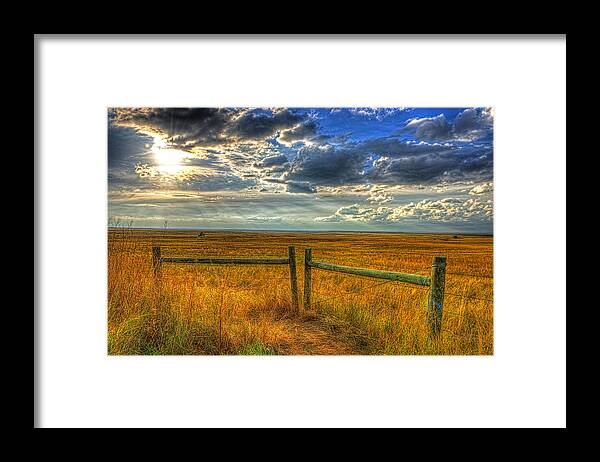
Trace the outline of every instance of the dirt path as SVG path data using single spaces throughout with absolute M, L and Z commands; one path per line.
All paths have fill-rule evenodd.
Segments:
M 362 354 L 348 340 L 341 339 L 324 327 L 318 319 L 283 319 L 276 322 L 289 333 L 290 338 L 280 345 L 279 349 L 282 354 L 297 355 L 353 355 Z

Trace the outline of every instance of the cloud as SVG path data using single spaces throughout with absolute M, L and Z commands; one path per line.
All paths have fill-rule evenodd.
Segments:
M 445 198 L 440 200 L 436 200 L 426 199 L 415 203 L 413 202 L 393 209 L 387 219 L 391 221 L 398 221 L 406 218 L 410 218 L 427 221 L 465 221 L 474 219 L 489 220 L 492 218 L 493 208 L 491 203 L 480 201 L 476 199 L 469 199 Z
M 415 137 L 421 140 L 447 140 L 452 138 L 451 133 L 453 128 L 448 123 L 444 114 L 441 114 L 435 117 L 423 118 L 418 118 L 410 120 L 403 129 L 399 130 L 399 133 L 414 131 Z
M 315 146 L 306 146 L 299 150 L 297 156 L 291 164 L 288 174 L 288 178 L 301 181 L 310 181 L 319 184 L 323 184 L 332 185 L 355 181 L 359 179 L 365 155 L 361 150 L 357 150 L 347 146 L 338 147 L 328 144 Z
M 108 165 L 109 169 L 120 166 L 135 158 L 140 155 L 144 154 L 148 149 L 148 145 L 153 141 L 152 137 L 143 135 L 138 133 L 133 129 L 123 128 L 109 125 L 108 130 Z
M 255 178 L 253 188 L 261 177 L 286 173 L 288 169 L 288 156 L 294 157 L 295 151 L 291 150 L 286 154 L 289 147 L 300 141 L 305 143 L 316 135 L 318 127 L 311 112 L 290 109 L 230 108 L 116 108 L 109 111 L 110 127 L 133 130 L 140 134 L 152 135 L 153 139 L 159 139 L 166 149 L 176 149 L 192 154 L 209 154 L 219 161 L 216 169 L 227 171 L 242 179 Z M 136 167 L 141 178 L 155 177 L 157 170 L 150 159 L 139 159 L 137 163 L 148 166 L 145 168 Z M 301 184 L 288 188 L 293 191 L 311 192 L 309 187 Z M 304 178 L 296 181 L 305 182 Z
M 306 146 L 299 150 L 297 156 L 291 164 L 289 178 L 300 180 L 306 180 L 325 185 L 360 182 L 369 179 L 365 172 L 365 167 L 369 167 L 368 162 L 375 156 L 389 155 L 394 156 L 404 155 L 409 156 L 450 150 L 448 146 L 422 144 L 387 138 L 379 138 L 356 142 L 351 142 L 339 145 L 325 144 L 314 146 Z
M 440 114 L 434 117 L 414 118 L 407 121 L 406 125 L 397 131 L 398 134 L 414 134 L 415 138 L 419 140 L 439 141 L 450 140 L 457 140 L 472 141 L 479 140 L 491 135 L 493 124 L 493 113 L 491 108 L 467 108 L 456 116 L 453 124 L 449 123 L 444 114 Z
M 401 107 L 393 108 L 378 108 L 362 107 L 360 108 L 349 108 L 348 110 L 352 115 L 381 120 L 387 117 L 392 116 L 406 109 Z
M 287 192 L 292 193 L 315 193 L 316 189 L 308 182 L 286 181 L 286 188 Z
M 300 136 L 305 136 L 310 132 L 316 132 L 316 124 L 310 122 L 308 114 L 301 114 L 288 109 L 188 108 L 112 108 L 112 124 L 136 128 L 142 131 L 160 135 L 166 138 L 170 146 L 189 150 L 256 141 L 264 142 L 281 131 L 288 139 L 301 139 Z
M 317 124 L 313 121 L 309 121 L 302 124 L 296 126 L 287 130 L 283 130 L 277 139 L 280 143 L 285 145 L 290 146 L 297 142 L 301 141 L 306 143 L 316 136 L 317 130 Z
M 247 219 L 251 221 L 261 222 L 270 223 L 276 222 L 280 222 L 282 221 L 282 217 L 278 216 L 251 216 L 247 218 Z
M 264 158 L 259 161 L 254 163 L 254 166 L 260 168 L 264 168 L 283 165 L 288 162 L 287 156 L 283 155 L 279 155 L 269 156 Z
M 459 181 L 470 180 L 477 181 L 490 178 L 493 170 L 493 163 L 492 148 L 485 146 L 451 147 L 440 150 L 433 150 L 417 155 L 403 155 L 395 157 L 387 156 L 375 160 L 371 169 L 367 176 L 373 182 L 392 184 L 409 184 L 432 183 L 444 181 Z
M 280 184 L 285 185 L 286 192 L 291 193 L 307 193 L 309 194 L 316 193 L 316 188 L 308 182 L 296 181 L 279 178 L 262 178 L 262 182 L 263 181 L 270 183 Z
M 393 196 L 384 191 L 377 187 L 373 187 L 370 192 L 367 201 L 373 204 L 377 204 L 379 205 L 393 201 Z
M 187 147 L 195 141 L 207 145 L 214 145 L 222 143 L 221 135 L 228 123 L 238 112 L 231 109 L 209 108 L 115 108 L 113 114 L 112 123 L 119 126 L 131 127 L 153 135 L 164 135 L 172 146 Z
M 475 181 L 489 179 L 492 174 L 492 148 L 486 145 L 476 146 L 457 146 L 447 143 L 433 143 L 405 141 L 394 138 L 378 138 L 357 142 L 351 142 L 339 145 L 326 144 L 313 146 L 306 146 L 299 150 L 296 158 L 291 161 L 286 177 L 298 181 L 309 181 L 315 184 L 326 186 L 333 186 L 345 184 L 358 184 L 366 182 L 389 184 L 425 184 L 448 180 L 455 181 L 469 179 Z
M 315 222 L 333 222 L 350 221 L 371 223 L 380 222 L 401 222 L 407 220 L 412 220 L 432 222 L 458 222 L 479 220 L 480 221 L 491 221 L 493 214 L 493 207 L 490 201 L 481 201 L 477 199 L 462 199 L 449 197 L 438 200 L 425 199 L 417 202 L 413 202 L 393 208 L 389 207 L 362 207 L 358 204 L 339 208 L 333 215 L 315 218 Z
M 476 186 L 472 188 L 469 192 L 469 194 L 474 195 L 479 195 L 488 193 L 493 192 L 493 183 L 491 182 L 487 182 Z
M 280 130 L 284 130 L 295 126 L 306 119 L 306 117 L 293 113 L 288 109 L 280 109 L 266 114 L 250 110 L 242 113 L 240 117 L 235 118 L 225 132 L 225 134 L 230 134 L 234 136 L 239 140 L 245 140 L 249 139 L 262 140 L 272 137 Z
M 323 217 L 317 217 L 313 220 L 316 222 L 342 222 L 346 221 L 355 222 L 372 222 L 385 221 L 390 212 L 391 209 L 384 207 L 370 208 L 372 207 L 362 207 L 358 204 L 354 204 L 349 206 L 341 207 L 332 215 Z

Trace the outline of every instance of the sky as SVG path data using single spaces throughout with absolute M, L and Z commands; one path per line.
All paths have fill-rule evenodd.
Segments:
M 108 113 L 108 217 L 110 226 L 155 227 L 213 229 L 314 230 L 491 234 L 493 227 L 493 109 L 483 108 L 109 108 Z

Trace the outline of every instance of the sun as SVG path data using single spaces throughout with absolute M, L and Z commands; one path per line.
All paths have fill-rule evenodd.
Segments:
M 184 168 L 183 161 L 190 156 L 187 152 L 175 149 L 167 148 L 167 144 L 163 139 L 156 137 L 151 148 L 156 164 L 158 171 L 165 174 L 174 175 L 181 173 Z

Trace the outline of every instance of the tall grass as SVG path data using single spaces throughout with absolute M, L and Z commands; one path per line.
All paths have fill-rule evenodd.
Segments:
M 472 276 L 492 276 L 491 238 L 471 237 L 363 234 L 241 233 L 208 232 L 202 239 L 193 232 L 160 230 L 146 231 L 112 227 L 109 231 L 108 266 L 108 354 L 147 355 L 238 354 L 492 354 L 493 350 L 493 279 Z M 317 270 L 313 272 L 313 311 L 293 316 L 291 307 L 288 270 L 287 266 L 224 266 L 164 264 L 161 279 L 154 280 L 151 263 L 151 248 L 160 244 L 163 256 L 285 257 L 287 245 L 295 245 L 299 259 L 299 286 L 302 287 L 303 247 L 312 247 L 315 260 L 355 266 L 423 274 L 428 274 L 432 255 L 446 255 L 448 264 L 443 329 L 437 340 L 430 337 L 425 317 L 428 288 L 393 282 L 383 284 L 378 280 Z

